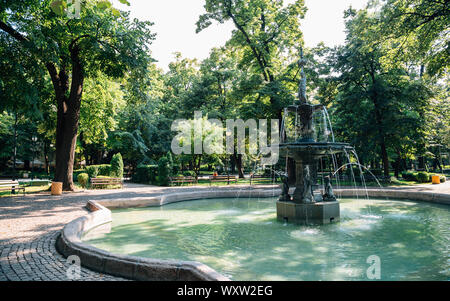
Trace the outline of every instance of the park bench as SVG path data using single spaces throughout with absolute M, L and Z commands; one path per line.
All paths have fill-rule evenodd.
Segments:
M 257 182 L 266 182 L 271 183 L 276 182 L 276 178 L 275 181 L 273 178 L 262 175 L 256 175 L 252 174 L 250 177 L 250 185 L 257 180 Z
M 227 175 L 225 176 L 221 176 L 217 175 L 219 176 L 211 176 L 209 177 L 210 183 L 211 186 L 213 182 L 222 182 L 226 181 L 228 186 L 230 183 L 230 181 L 234 181 L 236 185 L 238 181 L 238 176 Z
M 197 179 L 195 177 L 189 176 L 177 176 L 175 177 L 171 177 L 169 178 L 170 186 L 173 186 L 173 184 L 178 184 L 179 182 L 182 186 L 185 183 L 197 183 Z
M 21 186 L 20 185 L 18 181 L 13 181 L 9 180 L 5 181 L 1 180 L 0 183 L 0 191 L 11 191 L 12 194 L 14 190 L 15 191 L 18 190 L 18 191 L 22 190 L 23 191 L 23 195 L 25 195 L 25 187 Z
M 94 188 L 103 186 L 114 185 L 120 185 L 121 188 L 123 188 L 123 182 L 122 178 L 91 178 L 91 187 Z

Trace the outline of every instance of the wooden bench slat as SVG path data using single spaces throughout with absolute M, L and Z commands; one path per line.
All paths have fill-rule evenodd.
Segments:
M 276 178 L 274 178 L 262 175 L 251 175 L 250 178 L 250 185 L 252 185 L 253 180 L 268 182 L 276 182 Z
M 226 175 L 227 176 L 221 175 L 217 175 L 219 176 L 211 176 L 209 177 L 210 183 L 211 186 L 212 182 L 222 182 L 227 181 L 227 184 L 234 181 L 237 185 L 238 180 L 238 176 Z
M 169 177 L 169 180 L 171 185 L 175 183 L 197 183 L 197 179 L 195 177 L 189 176 L 178 176 L 176 177 Z
M 0 191 L 11 191 L 11 193 L 14 191 L 23 191 L 23 195 L 25 195 L 26 190 L 24 186 L 22 185 L 17 181 L 13 181 L 7 180 L 9 181 L 2 180 L 4 181 L 0 181 Z
M 106 185 L 120 185 L 122 188 L 123 186 L 123 180 L 120 178 L 91 178 L 91 184 L 94 189 L 95 186 Z

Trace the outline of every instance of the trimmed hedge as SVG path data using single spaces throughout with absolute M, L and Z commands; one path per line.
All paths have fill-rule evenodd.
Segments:
M 89 181 L 89 175 L 86 173 L 81 173 L 77 176 L 77 180 L 80 185 L 84 188 L 86 188 Z
M 429 173 L 425 172 L 418 172 L 417 175 L 417 182 L 424 183 L 426 183 L 431 181 L 431 175 Z
M 88 172 L 84 169 L 81 169 L 73 171 L 73 180 L 74 182 L 78 182 L 78 176 L 83 173 L 87 173 Z
M 90 178 L 95 178 L 98 176 L 111 176 L 111 165 L 109 164 L 104 164 L 100 165 L 94 165 L 88 166 L 86 167 L 86 171 L 88 174 Z
M 431 182 L 433 174 L 426 172 L 423 171 L 419 172 L 408 171 L 402 173 L 402 178 L 407 181 L 415 181 L 421 183 L 427 183 Z

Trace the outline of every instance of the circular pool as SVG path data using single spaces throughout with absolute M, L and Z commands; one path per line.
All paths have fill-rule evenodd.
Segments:
M 160 259 L 176 259 L 202 262 L 233 280 L 367 280 L 377 275 L 378 270 L 382 280 L 450 280 L 450 211 L 449 206 L 410 201 L 398 201 L 378 199 L 341 199 L 341 221 L 335 224 L 320 226 L 301 226 L 276 222 L 275 198 L 226 198 L 198 200 L 169 204 L 162 207 L 116 210 L 112 211 L 112 223 L 106 232 L 104 226 L 88 231 L 82 239 L 84 243 L 113 253 Z

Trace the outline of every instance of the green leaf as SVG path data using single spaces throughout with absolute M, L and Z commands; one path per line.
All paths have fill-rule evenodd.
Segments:
M 108 1 L 99 1 L 97 5 L 98 8 L 101 9 L 106 9 L 111 7 L 113 5 Z
M 126 0 L 119 0 L 120 3 L 125 4 L 129 6 L 130 6 L 130 3 Z
M 53 12 L 59 16 L 62 16 L 64 13 L 66 8 L 66 4 L 65 1 L 57 0 L 58 1 L 53 1 L 50 5 L 51 8 Z
M 114 8 L 111 9 L 111 10 L 114 16 L 118 17 L 122 16 L 121 15 L 120 11 Z

